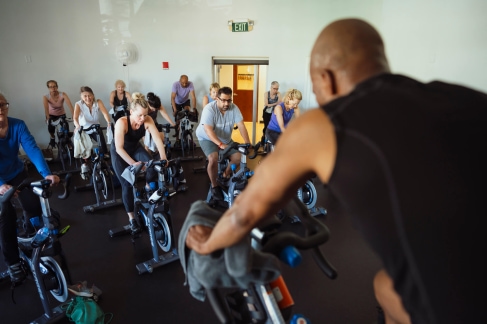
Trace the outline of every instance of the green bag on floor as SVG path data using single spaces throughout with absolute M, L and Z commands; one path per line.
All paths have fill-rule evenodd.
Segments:
M 105 319 L 105 315 L 112 315 L 110 314 L 105 314 L 96 302 L 91 298 L 84 297 L 80 296 L 76 296 L 68 306 L 65 313 L 68 318 L 71 321 L 77 324 L 105 324 Z M 110 318 L 106 323 L 108 323 L 112 320 Z

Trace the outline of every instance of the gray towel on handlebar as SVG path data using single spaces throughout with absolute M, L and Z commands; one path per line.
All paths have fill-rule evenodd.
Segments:
M 231 247 L 225 249 L 218 256 L 212 255 L 201 255 L 187 248 L 185 244 L 187 233 L 190 227 L 197 225 L 202 225 L 213 227 L 221 216 L 222 212 L 211 208 L 203 201 L 196 201 L 192 205 L 181 230 L 178 242 L 178 249 L 181 264 L 186 276 L 185 285 L 189 284 L 190 292 L 194 298 L 204 302 L 206 297 L 206 293 L 205 289 L 220 288 L 240 288 L 245 289 L 251 284 L 264 284 L 276 279 L 280 274 L 279 261 L 274 255 L 255 250 L 250 246 L 250 236 Z
M 130 165 L 126 167 L 122 173 L 122 176 L 129 184 L 134 185 L 136 178 L 136 166 L 132 165 Z

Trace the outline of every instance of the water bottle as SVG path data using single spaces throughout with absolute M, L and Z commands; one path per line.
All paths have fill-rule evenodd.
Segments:
M 164 192 L 157 190 L 149 197 L 149 203 L 153 204 L 157 202 L 159 199 L 163 197 L 164 193 Z
M 301 314 L 295 314 L 292 318 L 290 322 L 290 324 L 309 324 L 311 323 L 309 319 L 305 317 Z
M 38 230 L 31 243 L 34 248 L 38 247 L 44 243 L 48 237 L 49 235 L 49 229 L 46 227 L 42 227 L 42 228 Z

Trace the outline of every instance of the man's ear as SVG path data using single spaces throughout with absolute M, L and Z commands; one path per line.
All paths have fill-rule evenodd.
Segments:
M 335 97 L 337 94 L 337 85 L 335 76 L 334 72 L 328 69 L 325 69 L 323 73 L 323 78 L 325 79 L 326 91 L 330 96 Z

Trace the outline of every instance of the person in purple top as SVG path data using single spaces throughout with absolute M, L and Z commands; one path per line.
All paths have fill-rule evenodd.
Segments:
M 20 144 L 41 175 L 46 179 L 50 180 L 55 186 L 59 181 L 59 176 L 52 175 L 40 149 L 36 143 L 34 138 L 29 131 L 24 121 L 14 118 L 8 117 L 9 105 L 4 95 L 0 92 L 0 195 L 4 194 L 13 186 L 19 185 L 22 181 L 28 177 L 28 173 L 19 157 L 18 158 Z M 12 283 L 17 284 L 23 281 L 26 275 L 20 265 L 20 259 L 18 250 L 17 235 L 17 216 L 16 211 L 12 204 L 8 201 L 4 215 L 0 219 L 0 249 L 4 257 Z M 24 213 L 24 227 L 26 230 L 26 234 L 34 234 L 33 228 L 30 223 L 29 219 L 35 216 L 42 216 L 42 211 L 38 197 L 31 190 L 24 190 L 18 193 L 18 198 L 22 206 Z
M 273 112 L 271 113 L 271 117 L 266 129 L 265 136 L 271 143 L 275 145 L 279 136 L 284 132 L 289 122 L 290 122 L 294 115 L 299 116 L 299 109 L 298 105 L 302 99 L 302 94 L 299 90 L 295 89 L 289 89 L 285 94 L 282 102 L 274 106 Z
M 180 80 L 173 83 L 171 97 L 171 103 L 173 111 L 173 115 L 175 118 L 178 112 L 184 109 L 191 110 L 191 106 L 193 112 L 197 114 L 196 103 L 196 98 L 193 83 L 189 80 L 187 75 L 181 75 Z M 177 121 L 178 128 L 176 131 L 176 139 L 179 135 L 179 122 Z

